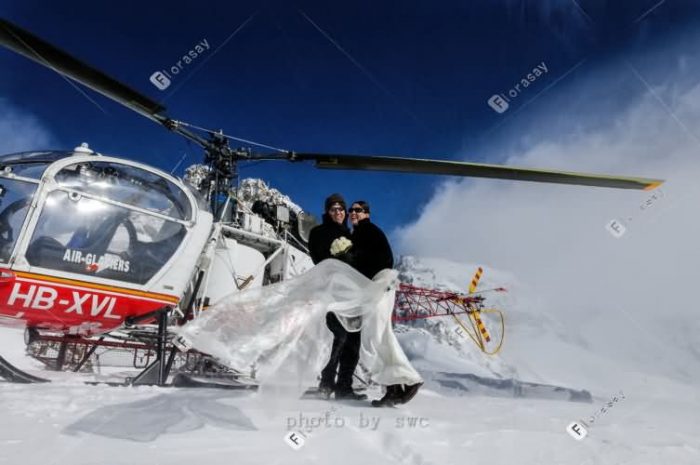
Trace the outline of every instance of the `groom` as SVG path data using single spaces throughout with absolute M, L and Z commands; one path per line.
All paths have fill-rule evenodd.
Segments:
M 359 361 L 359 356 L 361 340 L 360 331 L 352 332 L 346 330 L 333 312 L 327 312 L 326 317 L 327 326 L 334 336 L 329 362 L 321 373 L 321 381 L 318 389 L 324 396 L 329 397 L 331 393 L 335 393 L 335 399 L 349 399 L 362 400 L 367 399 L 366 395 L 357 393 L 352 390 L 353 375 Z M 331 246 L 336 240 L 343 238 L 347 240 L 350 236 L 350 232 L 347 227 L 346 206 L 345 199 L 339 194 L 332 194 L 325 200 L 324 207 L 323 222 L 310 231 L 309 242 L 309 249 L 312 260 L 315 264 L 332 257 Z

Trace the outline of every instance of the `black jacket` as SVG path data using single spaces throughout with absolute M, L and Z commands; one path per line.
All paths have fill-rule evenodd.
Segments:
M 308 243 L 310 255 L 314 264 L 317 264 L 323 260 L 332 257 L 330 251 L 331 243 L 336 239 L 340 237 L 345 237 L 350 239 L 351 235 L 349 230 L 345 224 L 339 224 L 335 222 L 326 214 L 324 214 L 322 224 L 318 225 L 311 230 Z
M 351 252 L 351 263 L 357 270 L 370 279 L 371 279 L 380 271 L 387 268 L 393 268 L 393 254 L 387 238 L 380 228 L 369 221 L 369 219 L 365 219 L 358 222 L 357 226 L 354 227 L 351 238 L 353 245 Z

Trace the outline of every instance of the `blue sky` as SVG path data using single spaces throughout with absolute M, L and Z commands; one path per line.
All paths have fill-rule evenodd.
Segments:
M 0 7 L 1 15 L 166 105 L 170 117 L 285 149 L 338 153 L 397 155 L 502 163 L 507 142 L 527 140 L 528 121 L 594 69 L 651 49 L 698 24 L 700 3 L 688 1 L 571 1 L 373 2 L 268 1 L 198 2 L 94 2 L 78 1 L 42 2 L 30 0 Z M 54 147 L 26 145 L 25 149 L 70 148 L 85 140 L 100 152 L 134 158 L 170 171 L 187 152 L 188 156 L 179 171 L 200 158 L 198 149 L 152 123 L 91 92 L 99 108 L 55 74 L 6 50 L 0 50 L 0 99 L 20 115 L 27 116 L 49 134 Z M 322 171 L 307 165 L 291 165 L 279 162 L 243 167 L 242 176 L 261 177 L 290 196 L 305 209 L 318 215 L 324 196 L 337 190 L 350 199 L 365 198 L 373 205 L 375 221 L 389 231 L 414 221 L 444 180 L 434 176 Z M 172 77 L 172 86 L 161 92 L 148 80 L 152 73 L 172 66 L 204 39 L 210 48 Z M 525 88 L 519 88 L 507 111 L 499 114 L 486 104 L 492 94 L 506 94 L 541 63 L 548 69 Z M 232 32 L 248 21 L 232 38 Z

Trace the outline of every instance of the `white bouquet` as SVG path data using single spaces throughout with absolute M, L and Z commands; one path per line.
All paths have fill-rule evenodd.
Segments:
M 344 254 L 350 250 L 353 244 L 350 240 L 345 237 L 339 237 L 333 241 L 331 245 L 330 250 L 331 255 L 335 257 Z

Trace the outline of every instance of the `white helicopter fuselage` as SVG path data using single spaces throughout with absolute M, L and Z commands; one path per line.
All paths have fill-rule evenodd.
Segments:
M 194 317 L 207 305 L 213 304 L 232 293 L 285 279 L 313 266 L 301 243 L 295 247 L 268 226 L 262 218 L 250 211 L 241 211 L 231 224 L 215 222 L 207 206 L 194 190 L 178 179 L 153 167 L 121 158 L 102 156 L 82 147 L 72 152 L 32 152 L 0 157 L 0 324 L 22 323 L 31 328 L 50 330 L 65 334 L 92 335 L 122 327 L 127 320 L 169 305 L 184 316 L 190 308 Z

